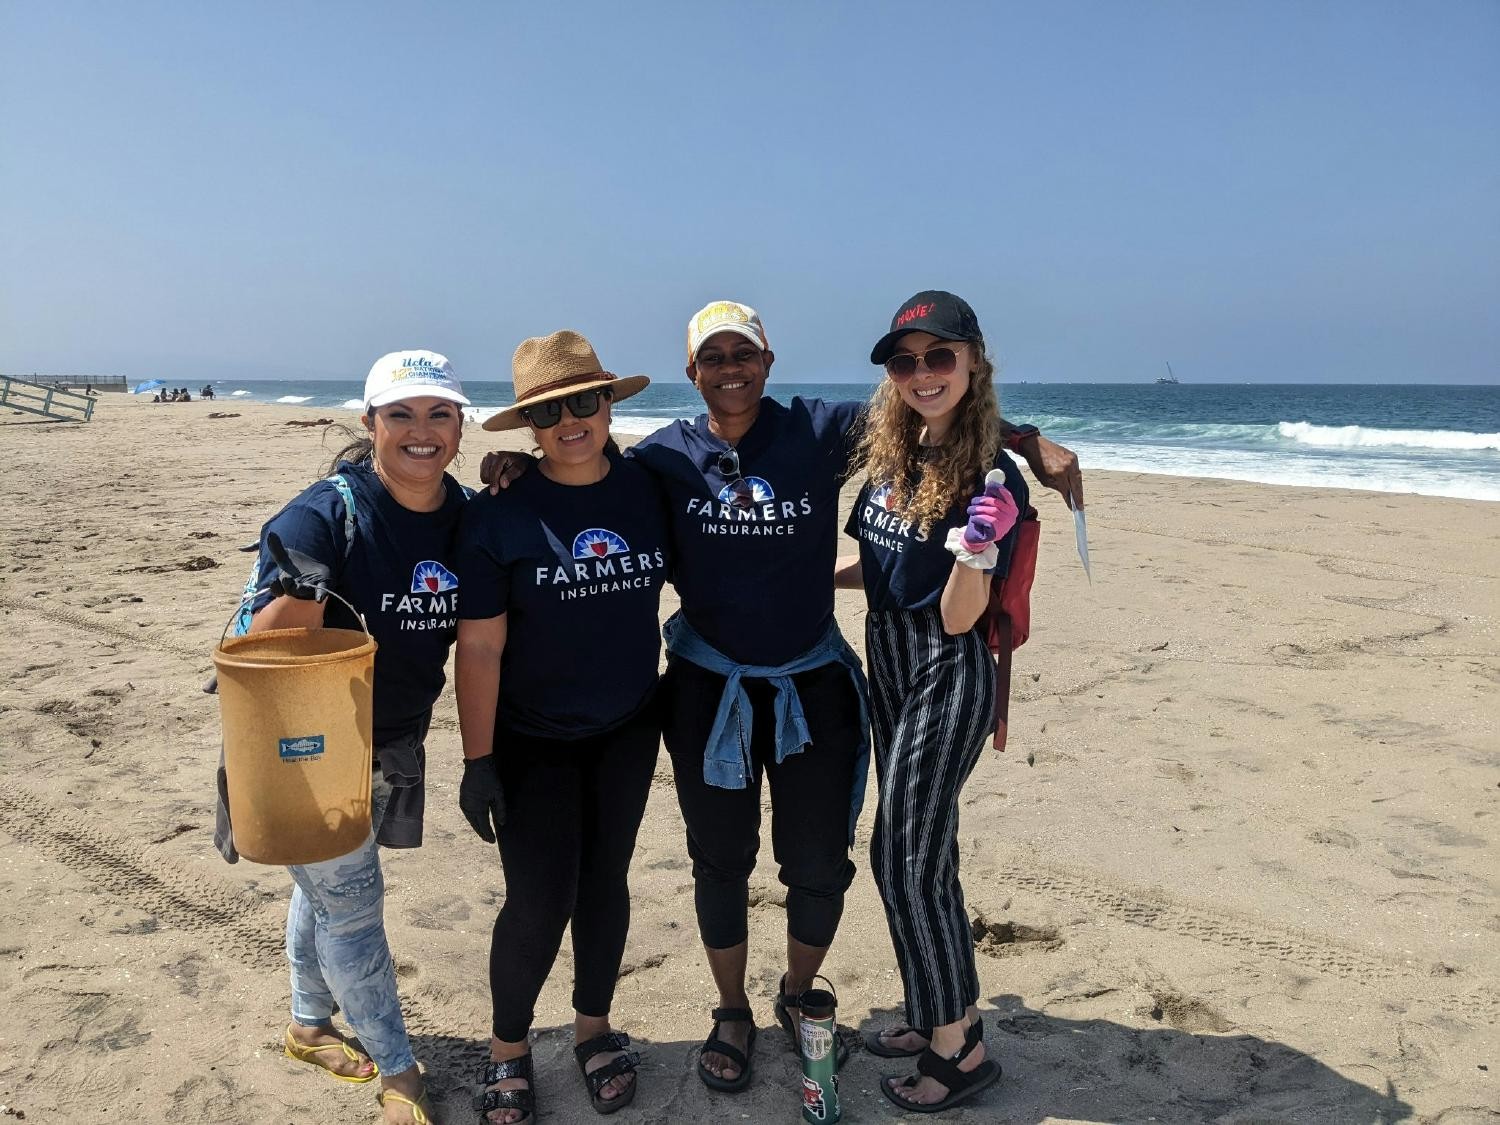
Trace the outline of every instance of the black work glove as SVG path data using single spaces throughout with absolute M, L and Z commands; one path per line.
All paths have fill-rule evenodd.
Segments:
M 493 753 L 480 758 L 466 759 L 459 794 L 460 808 L 468 822 L 479 837 L 489 843 L 495 843 L 497 830 L 504 825 L 506 817 L 506 805 Z
M 331 572 L 325 565 L 305 554 L 285 547 L 276 532 L 269 532 L 266 537 L 267 549 L 279 571 L 269 582 L 267 588 L 275 596 L 287 596 L 303 600 L 312 600 L 320 603 L 326 600 L 332 580 Z

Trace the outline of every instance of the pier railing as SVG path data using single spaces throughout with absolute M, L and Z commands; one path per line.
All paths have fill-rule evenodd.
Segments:
M 129 388 L 126 375 L 47 375 L 33 374 L 21 377 L 27 382 L 64 389 L 76 389 L 91 388 L 97 391 L 128 392 Z

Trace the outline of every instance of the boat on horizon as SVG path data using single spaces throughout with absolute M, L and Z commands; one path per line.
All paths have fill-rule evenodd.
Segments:
M 1155 380 L 1156 385 L 1179 385 L 1179 381 L 1173 373 L 1169 362 L 1167 362 L 1167 376 L 1160 377 Z

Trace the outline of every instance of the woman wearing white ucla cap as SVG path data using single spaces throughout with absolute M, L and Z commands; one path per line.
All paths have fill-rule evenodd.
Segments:
M 490 954 L 491 1052 L 481 1077 L 483 1121 L 498 1123 L 528 1122 L 538 1112 L 529 1040 L 536 1002 L 570 925 L 573 951 L 574 1055 L 595 1110 L 611 1114 L 634 1100 L 637 1060 L 628 1036 L 611 1027 L 610 1013 L 629 923 L 628 870 L 661 739 L 657 690 L 659 597 L 669 566 L 667 518 L 651 474 L 609 447 L 610 406 L 645 387 L 646 376 L 618 377 L 604 369 L 588 340 L 573 331 L 524 340 L 513 359 L 517 403 L 484 422 L 487 430 L 529 427 L 542 455 L 536 469 L 499 496 L 478 496 L 462 515 L 457 555 L 466 590 L 459 628 L 455 673 L 465 764 L 459 804 L 478 835 L 499 847 L 507 894 L 494 926 Z
M 296 627 L 361 627 L 351 612 L 328 592 L 336 593 L 362 614 L 378 644 L 374 667 L 372 833 L 355 852 L 327 861 L 288 869 L 295 883 L 286 929 L 292 1003 L 284 1044 L 287 1056 L 321 1067 L 340 1080 L 361 1084 L 379 1078 L 385 1122 L 424 1125 L 429 1121 L 422 1080 L 405 1027 L 383 921 L 383 882 L 378 847 L 417 847 L 421 841 L 425 736 L 456 630 L 458 580 L 451 568 L 452 544 L 466 492 L 445 470 L 458 452 L 466 396 L 447 358 L 427 350 L 389 353 L 374 364 L 366 381 L 362 421 L 366 434 L 336 454 L 330 476 L 300 493 L 262 528 L 259 562 L 246 594 L 265 587 L 247 606 L 239 632 Z M 222 783 L 217 842 L 226 859 L 236 860 Z M 355 1050 L 331 1023 L 335 1007 L 341 1009 L 369 1057 Z

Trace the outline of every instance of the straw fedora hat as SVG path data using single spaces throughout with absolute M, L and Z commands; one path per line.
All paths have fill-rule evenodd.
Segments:
M 548 336 L 528 338 L 517 347 L 513 357 L 513 381 L 517 398 L 514 404 L 485 420 L 481 427 L 491 431 L 514 429 L 526 424 L 523 411 L 538 404 L 592 389 L 609 389 L 616 403 L 644 389 L 651 382 L 646 375 L 619 377 L 603 369 L 592 346 L 584 336 L 571 330 L 561 330 Z

